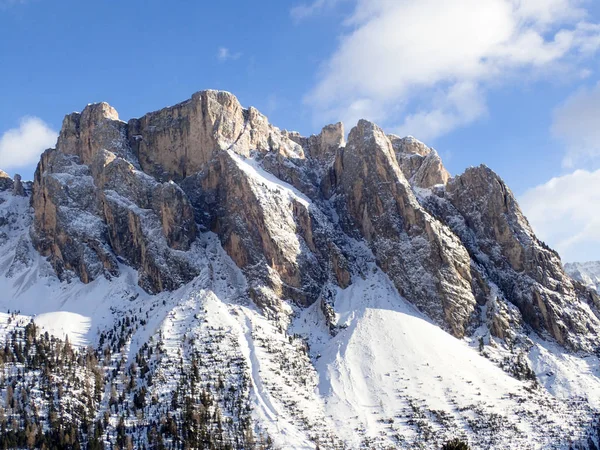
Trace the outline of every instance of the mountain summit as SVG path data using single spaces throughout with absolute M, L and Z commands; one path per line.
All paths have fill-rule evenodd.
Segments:
M 6 295 L 0 305 L 22 315 L 3 317 L 5 335 L 30 321 L 59 340 L 67 339 L 96 361 L 73 371 L 73 377 L 94 384 L 84 412 L 69 414 L 80 444 L 129 443 L 138 447 L 235 448 L 438 448 L 453 436 L 469 441 L 474 448 L 597 448 L 600 389 L 597 352 L 600 347 L 600 298 L 585 279 L 567 276 L 557 253 L 537 238 L 510 190 L 494 171 L 482 165 L 451 178 L 437 152 L 414 138 L 389 135 L 373 123 L 362 119 L 346 136 L 343 124 L 326 125 L 318 135 L 307 137 L 275 127 L 256 108 L 243 108 L 232 93 L 208 90 L 194 94 L 190 100 L 124 123 L 107 103 L 92 104 L 65 117 L 56 147 L 43 152 L 31 187 L 0 172 L 0 288 Z M 50 413 L 64 404 L 30 394 L 30 404 L 38 402 L 37 422 L 53 427 Z M 11 384 L 11 392 L 26 392 L 35 370 Z M 29 409 L 28 404 L 6 407 L 16 416 Z M 5 373 L 17 370 L 19 362 L 5 360 Z

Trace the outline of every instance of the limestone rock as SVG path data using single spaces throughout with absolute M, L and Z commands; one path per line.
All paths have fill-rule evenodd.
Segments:
M 422 208 L 414 195 L 397 162 L 391 142 L 379 127 L 362 119 L 351 132 L 348 143 L 341 156 L 341 173 L 336 174 L 338 193 L 344 195 L 337 202 L 338 212 L 350 234 L 356 227 L 373 250 L 379 265 L 391 277 L 400 293 L 437 321 L 443 324 L 457 336 L 464 334 L 475 308 L 476 301 L 471 289 L 470 260 L 469 255 L 460 242 L 447 228 L 432 217 Z
M 510 192 L 499 177 L 486 168 L 471 169 L 451 180 L 436 151 L 415 139 L 387 136 L 371 122 L 361 121 L 352 129 L 347 144 L 342 123 L 325 126 L 320 133 L 309 137 L 277 129 L 256 108 L 243 108 L 231 93 L 203 90 L 184 102 L 124 123 L 107 103 L 93 104 L 66 117 L 55 149 L 44 152 L 36 171 L 31 202 L 35 214 L 31 231 L 33 247 L 48 259 L 62 280 L 77 276 L 84 282 L 119 274 L 119 263 L 137 268 L 141 287 L 152 293 L 176 289 L 200 274 L 198 232 L 215 232 L 228 255 L 246 276 L 249 295 L 266 311 L 277 315 L 285 310 L 285 300 L 304 308 L 317 302 L 333 331 L 336 323 L 330 308 L 335 289 L 348 287 L 353 280 L 377 266 L 387 273 L 400 293 L 427 315 L 460 338 L 483 322 L 495 336 L 506 339 L 530 327 L 568 347 L 590 351 L 599 343 L 600 297 L 566 275 L 556 254 L 536 238 Z M 29 192 L 18 177 L 14 181 L 0 172 L 0 190 L 13 189 L 19 195 Z M 29 248 L 22 244 L 17 263 L 27 264 Z
M 170 248 L 183 251 L 189 250 L 196 237 L 196 226 L 193 209 L 187 197 L 180 187 L 174 183 L 170 182 L 156 185 L 152 193 L 152 208 L 160 219 L 163 233 Z
M 82 164 L 91 165 L 99 151 L 106 150 L 124 158 L 132 159 L 128 149 L 126 124 L 119 120 L 117 111 L 105 102 L 87 105 L 81 113 L 74 113 L 67 115 L 63 121 L 57 144 L 57 148 L 63 153 L 78 156 Z
M 86 283 L 102 275 L 109 277 L 119 273 L 116 255 L 123 258 L 131 265 L 139 269 L 140 283 L 148 290 L 154 292 L 176 288 L 193 278 L 198 271 L 173 250 L 188 250 L 195 238 L 196 229 L 191 206 L 180 188 L 169 184 L 163 185 L 137 169 L 138 163 L 128 145 L 126 124 L 119 121 L 115 110 L 105 103 L 87 106 L 81 114 L 74 113 L 65 118 L 56 149 L 45 152 L 36 171 L 32 200 L 35 216 L 32 234 L 34 246 L 44 255 L 50 257 L 50 261 L 61 278 L 70 278 L 72 272 Z
M 161 180 L 171 180 L 179 181 L 198 172 L 220 151 L 231 149 L 242 156 L 249 156 L 251 149 L 263 152 L 274 150 L 282 152 L 289 156 L 299 152 L 298 156 L 303 157 L 300 146 L 294 144 L 286 138 L 283 144 L 278 130 L 271 126 L 266 118 L 254 108 L 244 109 L 235 96 L 227 92 L 209 90 L 194 94 L 191 99 L 172 107 L 148 114 L 139 119 L 132 119 L 128 126 L 131 145 L 138 157 L 143 170 Z
M 285 136 L 302 146 L 310 157 L 322 163 L 331 162 L 335 156 L 337 150 L 345 145 L 345 136 L 343 123 L 339 122 L 325 126 L 318 135 L 313 135 L 307 138 L 303 137 L 298 133 L 285 131 L 283 132 Z
M 173 252 L 164 244 L 165 238 L 162 234 L 158 217 L 152 210 L 139 208 L 135 203 L 113 191 L 108 190 L 104 192 L 103 200 L 104 214 L 108 229 L 110 246 L 116 254 L 124 258 L 129 264 L 139 269 L 139 283 L 146 290 L 153 293 L 157 293 L 166 290 L 173 290 L 190 281 L 200 272 L 187 258 L 181 257 Z
M 441 159 L 435 150 L 429 147 L 412 137 L 400 138 L 394 135 L 389 135 L 390 140 L 394 149 L 398 162 L 405 176 L 413 186 L 421 188 L 430 188 L 439 184 L 446 184 L 450 175 L 443 165 Z
M 201 172 L 183 181 L 182 186 L 195 208 L 197 221 L 206 228 L 217 233 L 226 251 L 238 266 L 246 273 L 251 284 L 251 293 L 263 307 L 266 300 L 261 297 L 261 287 L 267 287 L 280 297 L 291 299 L 299 304 L 307 306 L 316 300 L 326 279 L 325 269 L 329 255 L 317 244 L 323 237 L 319 229 L 325 219 L 318 211 L 313 211 L 309 200 L 293 188 L 282 183 L 270 183 L 266 173 L 260 172 L 241 157 L 232 152 L 223 152 Z M 276 309 L 277 305 L 265 305 Z
M 22 182 L 21 175 L 17 174 L 15 174 L 14 178 L 13 195 L 25 197 L 27 195 L 25 191 L 25 189 Z
M 89 282 L 101 275 L 111 276 L 118 274 L 118 265 L 107 241 L 107 228 L 102 218 L 98 200 L 98 193 L 88 167 L 77 163 L 77 157 L 53 149 L 45 151 L 35 172 L 33 193 L 31 200 L 34 211 L 34 221 L 32 229 L 32 240 L 35 247 L 42 255 L 47 256 L 58 275 L 62 279 L 70 279 L 73 273 L 84 282 Z
M 427 199 L 426 207 L 447 223 L 451 224 L 453 230 L 466 245 L 475 262 L 484 270 L 485 276 L 498 286 L 507 301 L 517 306 L 524 322 L 540 333 L 547 333 L 560 343 L 576 349 L 589 349 L 597 339 L 600 322 L 595 314 L 590 314 L 590 307 L 597 308 L 591 293 L 573 282 L 564 272 L 558 254 L 538 240 L 519 207 L 514 196 L 499 176 L 485 166 L 468 169 L 461 175 L 451 179 L 445 190 L 441 190 Z
M 0 171 L 0 191 L 4 191 L 13 189 L 14 184 L 13 181 L 7 173 L 1 170 Z

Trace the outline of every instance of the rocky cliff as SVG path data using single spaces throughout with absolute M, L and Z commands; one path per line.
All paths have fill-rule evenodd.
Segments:
M 365 273 L 365 250 L 393 282 L 398 292 L 439 324 L 460 338 L 484 322 L 497 337 L 506 337 L 513 328 L 529 327 L 571 348 L 591 350 L 598 342 L 598 296 L 564 274 L 558 255 L 537 240 L 509 189 L 495 173 L 482 166 L 451 179 L 436 151 L 414 139 L 387 135 L 373 123 L 362 120 L 350 131 L 347 143 L 342 123 L 325 126 L 319 135 L 306 137 L 274 127 L 254 108 L 243 108 L 232 94 L 216 91 L 203 91 L 184 102 L 124 123 L 107 103 L 89 105 L 80 113 L 66 115 L 56 148 L 44 152 L 36 172 L 31 200 L 35 216 L 31 232 L 34 248 L 48 258 L 61 280 L 77 277 L 85 283 L 101 277 L 117 276 L 122 262 L 138 270 L 140 285 L 150 293 L 173 290 L 192 280 L 201 270 L 194 257 L 197 233 L 216 232 L 225 250 L 249 281 L 249 294 L 265 311 L 279 316 L 287 300 L 302 308 L 320 301 L 325 312 L 334 286 L 345 288 Z M 0 179 L 2 189 L 12 189 L 15 183 L 4 174 Z
M 0 171 L 0 292 L 0 307 L 14 314 L 0 313 L 0 371 L 7 382 L 0 386 L 0 407 L 14 418 L 0 440 L 25 449 L 34 430 L 64 430 L 65 425 L 53 417 L 70 417 L 72 434 L 57 434 L 60 439 L 123 447 L 306 448 L 439 448 L 450 439 L 461 435 L 475 448 L 599 448 L 600 360 L 600 301 L 591 277 L 592 265 L 562 265 L 558 254 L 538 240 L 509 188 L 493 170 L 480 165 L 451 178 L 437 152 L 414 138 L 387 135 L 376 125 L 363 119 L 347 133 L 341 123 L 328 125 L 312 137 L 276 128 L 255 108 L 245 108 L 228 92 L 202 91 L 183 103 L 123 123 L 115 109 L 103 102 L 65 116 L 56 147 L 43 152 L 32 184 Z M 58 368 L 52 355 L 41 367 L 38 350 L 45 354 L 54 346 L 62 356 L 77 348 L 66 368 Z M 67 394 L 56 398 L 45 392 L 55 389 Z M 20 400 L 7 406 L 8 395 Z M 94 425 L 89 417 L 105 418 Z

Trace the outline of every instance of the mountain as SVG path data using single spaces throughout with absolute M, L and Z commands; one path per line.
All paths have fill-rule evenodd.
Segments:
M 435 150 L 411 137 L 388 135 L 373 123 L 362 120 L 347 135 L 341 123 L 325 126 L 319 134 L 308 137 L 276 128 L 256 108 L 243 108 L 232 93 L 202 90 L 187 101 L 124 123 L 107 103 L 92 104 L 65 117 L 56 147 L 43 152 L 32 184 L 0 172 L 0 296 L 3 377 L 0 444 L 7 448 L 438 448 L 455 437 L 477 448 L 596 448 L 600 443 L 600 360 L 600 298 L 596 291 L 566 274 L 557 253 L 538 240 L 509 188 L 491 169 L 480 165 L 452 178 Z
M 588 287 L 597 291 L 600 292 L 600 262 L 594 261 L 581 263 L 569 263 L 565 264 L 565 271 L 574 279 L 582 283 Z

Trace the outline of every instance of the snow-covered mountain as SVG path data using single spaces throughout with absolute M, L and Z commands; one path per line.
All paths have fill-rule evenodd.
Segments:
M 598 294 L 565 273 L 558 255 L 536 238 L 510 190 L 498 176 L 483 165 L 451 178 L 436 152 L 415 139 L 387 135 L 374 124 L 361 120 L 346 139 L 342 124 L 327 125 L 319 135 L 308 137 L 276 128 L 254 108 L 244 109 L 230 93 L 204 90 L 185 102 L 123 123 L 105 102 L 66 116 L 57 145 L 43 154 L 32 184 L 0 174 L 0 323 L 1 352 L 0 443 L 3 447 L 115 448 L 438 448 L 455 437 L 477 448 L 598 448 L 600 424 L 600 315 Z
M 590 288 L 595 289 L 600 293 L 600 262 L 596 261 L 589 261 L 591 262 L 577 263 L 569 263 L 565 264 L 565 270 L 572 278 L 581 282 Z

